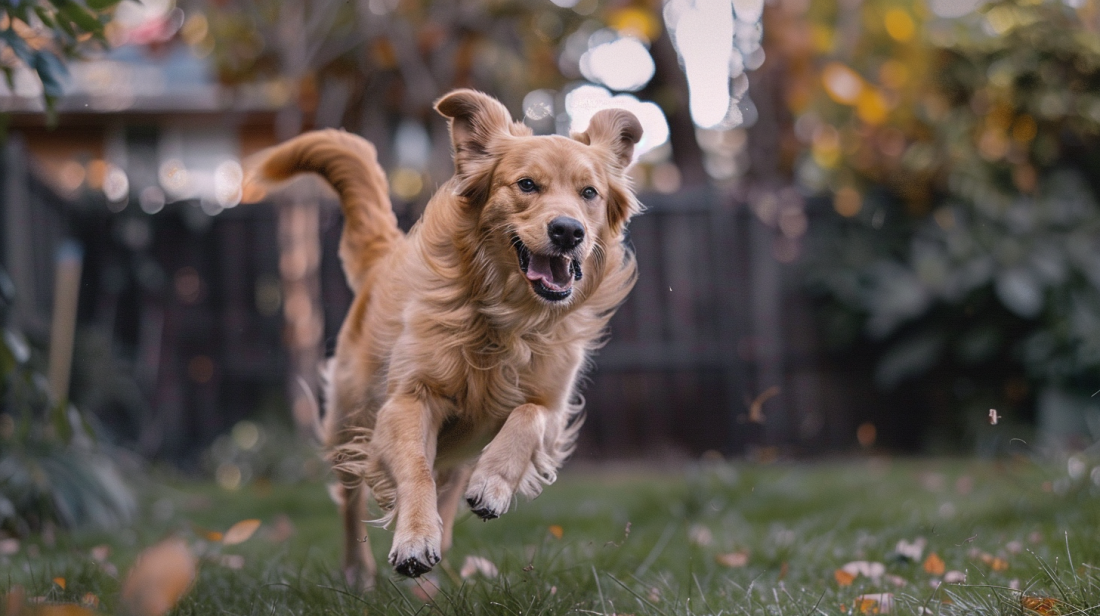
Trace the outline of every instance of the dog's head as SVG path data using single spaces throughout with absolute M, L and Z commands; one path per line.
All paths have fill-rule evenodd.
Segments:
M 567 305 L 588 267 L 600 267 L 593 255 L 620 241 L 628 219 L 640 209 L 625 173 L 642 133 L 640 122 L 628 110 L 608 109 L 596 113 L 586 131 L 569 138 L 558 136 L 533 136 L 528 126 L 513 121 L 506 108 L 492 97 L 470 90 L 457 90 L 439 100 L 435 108 L 450 120 L 455 166 L 455 190 L 463 206 L 477 215 L 480 241 L 494 268 L 510 268 L 509 275 L 525 279 L 531 293 L 543 304 Z

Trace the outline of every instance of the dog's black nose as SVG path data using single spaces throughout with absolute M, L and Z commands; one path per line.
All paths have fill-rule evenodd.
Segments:
M 551 242 L 557 247 L 563 250 L 569 250 L 575 247 L 583 240 L 585 233 L 583 226 L 580 221 L 573 218 L 563 216 L 559 216 L 549 223 L 548 232 Z

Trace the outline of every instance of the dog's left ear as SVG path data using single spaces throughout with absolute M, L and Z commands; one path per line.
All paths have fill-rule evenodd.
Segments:
M 642 209 L 636 197 L 629 188 L 629 180 L 624 172 L 631 163 L 633 158 L 634 147 L 642 137 L 643 130 L 640 122 L 633 113 L 620 109 L 606 109 L 598 112 L 592 117 L 588 128 L 585 132 L 573 135 L 573 138 L 588 145 L 606 148 L 613 156 L 621 182 L 612 182 L 609 187 L 608 204 L 608 221 L 611 231 L 616 235 L 621 233 L 627 221 Z
M 594 114 L 586 131 L 573 137 L 578 140 L 589 145 L 606 147 L 614 154 L 621 169 L 625 169 L 632 162 L 634 147 L 641 139 L 643 130 L 640 122 L 634 114 L 622 109 L 604 109 Z
M 436 102 L 435 109 L 443 116 L 449 118 L 456 173 L 458 180 L 457 193 L 471 203 L 481 203 L 487 197 L 494 162 L 493 145 L 500 140 L 519 134 L 530 134 L 529 129 L 522 125 L 518 126 L 514 123 L 508 110 L 497 100 L 483 93 L 467 89 L 460 89 L 447 94 Z

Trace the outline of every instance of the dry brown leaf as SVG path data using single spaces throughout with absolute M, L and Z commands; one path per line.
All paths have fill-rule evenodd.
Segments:
M 134 616 L 159 616 L 174 607 L 191 586 L 196 576 L 197 560 L 185 542 L 178 538 L 170 538 L 144 550 L 128 573 L 122 589 L 122 601 Z
M 943 583 L 954 584 L 960 584 L 966 582 L 966 573 L 956 570 L 952 570 L 945 573 L 943 579 Z
M 925 572 L 931 575 L 940 576 L 945 573 L 945 562 L 935 552 L 931 552 L 922 565 Z
M 854 605 L 858 612 L 862 614 L 887 614 L 891 612 L 893 608 L 893 594 L 889 593 L 874 593 L 872 594 L 864 594 L 855 598 Z
M 895 552 L 899 555 L 912 561 L 919 561 L 927 542 L 923 537 L 919 537 L 911 542 L 903 539 L 898 541 L 895 547 Z
M 980 556 L 980 560 L 984 563 L 989 566 L 995 571 L 1004 571 L 1008 569 L 1008 563 L 1005 559 L 986 553 L 982 553 Z
M 261 521 L 257 519 L 248 519 L 236 523 L 229 528 L 225 533 L 221 541 L 225 545 L 234 545 L 242 543 L 249 539 L 261 525 Z
M 857 576 L 842 569 L 838 569 L 834 571 L 834 576 L 839 586 L 845 587 L 849 586 L 853 583 Z
M 713 532 L 707 527 L 700 524 L 695 524 L 688 528 L 688 539 L 693 544 L 702 547 L 708 547 L 713 541 Z
M 731 568 L 738 568 L 746 566 L 749 560 L 749 553 L 746 551 L 740 551 L 736 552 L 716 555 L 715 560 L 720 565 Z
M 16 616 L 21 611 L 25 598 L 25 592 L 22 586 L 18 585 L 13 585 L 5 598 L 5 613 L 9 616 Z
M 1057 614 L 1060 602 L 1056 599 L 1048 597 L 1021 596 L 1021 605 L 1024 609 L 1041 614 Z
M 854 576 L 862 576 L 870 578 L 877 581 L 885 574 L 885 565 L 879 562 L 865 561 L 854 561 L 844 564 L 841 569 Z
M 479 572 L 484 577 L 497 577 L 499 573 L 496 565 L 487 559 L 477 556 L 467 556 L 460 570 L 460 577 L 464 579 L 468 578 Z

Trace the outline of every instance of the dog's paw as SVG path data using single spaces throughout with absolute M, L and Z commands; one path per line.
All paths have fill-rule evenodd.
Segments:
M 416 537 L 402 540 L 399 536 L 395 536 L 394 543 L 388 558 L 389 562 L 397 573 L 412 578 L 418 577 L 430 571 L 441 559 L 440 538 Z
M 484 520 L 488 520 L 497 518 L 507 511 L 512 497 L 512 489 L 500 476 L 480 476 L 476 472 L 471 479 L 464 497 L 474 514 Z

